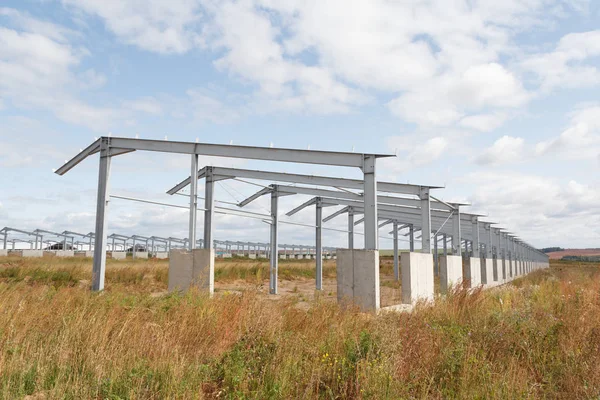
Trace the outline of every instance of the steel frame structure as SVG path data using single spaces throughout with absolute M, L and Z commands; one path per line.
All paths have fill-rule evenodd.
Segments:
M 196 231 L 198 160 L 198 155 L 311 164 L 359 168 L 363 173 L 362 187 L 365 193 L 365 204 L 367 204 L 365 230 L 365 247 L 369 249 L 377 249 L 377 212 L 376 195 L 377 191 L 376 168 L 376 159 L 383 157 L 390 157 L 394 155 L 338 152 L 227 145 L 187 142 L 166 141 L 111 137 L 101 137 L 95 141 L 55 171 L 59 175 L 63 175 L 91 155 L 99 153 L 99 171 L 92 287 L 93 291 L 103 291 L 106 261 L 107 219 L 108 214 L 110 165 L 112 157 L 136 151 L 149 151 L 167 153 L 186 154 L 191 156 L 190 171 L 190 197 L 189 242 L 190 250 L 196 246 Z M 214 213 L 214 181 L 209 171 L 206 179 L 204 248 L 211 249 L 213 244 L 212 229 L 212 221 Z
M 362 202 L 364 209 L 365 221 L 365 249 L 378 250 L 378 223 L 377 219 L 378 197 L 378 192 L 384 192 L 416 196 L 419 200 L 386 196 L 381 199 L 395 204 L 411 206 L 419 206 L 424 210 L 422 218 L 422 224 L 431 224 L 430 208 L 431 202 L 430 189 L 435 189 L 440 187 L 415 185 L 387 182 L 376 182 L 372 185 L 367 185 L 367 173 L 364 181 L 353 179 L 263 171 L 221 167 L 207 166 L 202 168 L 167 191 L 167 194 L 174 195 L 187 186 L 191 185 L 190 197 L 198 194 L 192 185 L 196 179 L 206 178 L 205 197 L 205 227 L 204 238 L 211 237 L 212 233 L 212 219 L 208 210 L 214 208 L 213 199 L 214 182 L 222 180 L 241 178 L 325 186 L 348 189 L 363 190 L 362 194 L 355 194 Z M 267 193 L 271 194 L 270 242 L 272 253 L 270 259 L 270 283 L 269 292 L 276 295 L 278 291 L 277 285 L 278 261 L 277 253 L 278 245 L 278 227 L 279 223 L 278 208 L 278 197 L 295 194 L 289 186 L 285 187 L 287 191 L 280 192 L 278 185 L 274 185 L 267 191 L 261 191 L 237 205 L 242 206 Z M 443 209 L 453 207 L 435 199 L 435 205 Z M 427 237 L 422 248 L 431 250 L 431 242 Z M 317 287 L 322 288 L 321 281 L 317 272 Z M 318 232 L 322 230 L 321 224 L 317 223 L 315 228 Z M 317 264 L 322 259 L 317 255 Z M 321 194 L 325 193 L 325 189 L 314 189 L 321 190 Z M 351 192 L 345 192 L 349 196 L 353 196 Z M 321 246 L 317 243 L 317 253 Z M 366 186 L 375 186 L 370 189 Z

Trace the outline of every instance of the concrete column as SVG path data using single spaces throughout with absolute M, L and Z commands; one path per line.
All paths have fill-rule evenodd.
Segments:
M 204 232 L 204 249 L 213 249 L 213 233 L 214 205 L 214 184 L 213 171 L 212 167 L 205 167 L 205 191 Z
M 445 256 L 440 259 L 440 289 L 441 293 L 446 294 L 451 287 L 462 284 L 462 257 L 459 255 L 448 255 L 450 256 Z
M 397 282 L 399 279 L 399 261 L 398 256 L 399 258 L 398 251 L 398 222 L 394 220 L 393 223 L 393 265 L 394 277 Z
M 109 183 L 111 156 L 110 155 L 110 138 L 101 138 L 100 148 L 99 171 L 97 199 L 97 205 L 95 231 L 95 244 L 93 264 L 92 287 L 92 291 L 100 291 L 104 289 L 104 285 L 106 258 L 106 242 L 107 240 L 106 233 L 109 197 Z
M 322 202 L 321 198 L 317 198 L 316 205 L 316 219 L 315 223 L 316 227 L 316 290 L 322 290 L 322 266 L 323 262 L 322 245 Z
M 270 258 L 270 283 L 269 290 L 270 294 L 278 294 L 278 218 L 278 191 L 274 189 L 271 193 L 271 211 L 270 246 L 271 251 Z
M 362 311 L 372 312 L 376 313 L 380 307 L 380 301 L 379 268 L 373 268 L 373 265 L 379 265 L 379 252 L 376 250 L 355 250 L 338 249 L 337 254 L 336 268 L 337 278 L 337 296 L 338 302 L 342 304 L 350 302 L 360 307 Z
M 417 301 L 422 300 L 429 301 L 434 299 L 433 258 L 431 254 L 424 254 L 412 252 L 406 252 L 401 254 L 402 294 L 402 302 L 405 304 L 411 304 Z

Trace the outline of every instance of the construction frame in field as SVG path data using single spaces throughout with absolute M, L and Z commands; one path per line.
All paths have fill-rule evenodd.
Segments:
M 59 175 L 63 175 L 93 154 L 99 153 L 99 166 L 96 220 L 94 238 L 95 242 L 92 281 L 92 291 L 103 291 L 106 265 L 107 223 L 109 195 L 109 179 L 111 171 L 111 161 L 113 157 L 136 151 L 146 151 L 190 155 L 190 187 L 189 250 L 195 249 L 196 244 L 197 187 L 198 177 L 198 155 L 258 160 L 357 168 L 363 172 L 363 180 L 358 182 L 365 194 L 365 249 L 377 251 L 377 195 L 376 162 L 378 158 L 394 156 L 389 154 L 373 154 L 260 147 L 160 140 L 114 137 L 100 137 L 55 171 Z M 206 187 L 204 244 L 204 249 L 212 249 L 213 234 L 212 223 L 214 212 L 214 182 L 209 176 Z

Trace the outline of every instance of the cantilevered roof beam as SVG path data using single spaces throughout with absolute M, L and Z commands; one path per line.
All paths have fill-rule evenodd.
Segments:
M 268 181 L 275 182 L 283 182 L 332 187 L 336 187 L 359 190 L 364 190 L 364 181 L 355 179 L 329 177 L 264 171 L 217 167 L 211 167 L 213 176 L 217 178 L 226 179 L 242 178 Z M 395 193 L 418 196 L 421 192 L 421 188 L 437 189 L 442 187 L 432 186 L 425 186 L 386 182 L 377 182 L 377 191 L 382 192 Z M 167 191 L 168 194 L 174 194 L 186 187 L 191 183 L 189 177 Z M 199 179 L 204 176 L 204 168 L 199 170 Z

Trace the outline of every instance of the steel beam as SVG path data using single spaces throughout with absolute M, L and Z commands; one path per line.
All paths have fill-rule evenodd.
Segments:
M 197 231 L 196 226 L 197 222 L 198 184 L 198 154 L 191 154 L 191 174 L 192 178 L 190 186 L 190 192 L 189 225 L 189 249 L 190 251 L 196 248 L 196 233 Z
M 316 202 L 316 218 L 315 222 L 316 226 L 316 238 L 315 242 L 316 250 L 316 290 L 322 290 L 322 285 L 323 273 L 322 269 L 323 265 L 322 242 L 322 210 L 323 206 L 319 197 Z
M 276 190 L 271 192 L 271 208 L 270 245 L 271 254 L 270 255 L 270 285 L 269 290 L 270 294 L 278 294 L 278 247 L 278 194 Z
M 94 250 L 93 270 L 92 277 L 92 291 L 100 291 L 104 289 L 104 285 L 106 258 L 106 245 L 107 237 L 106 233 L 109 198 L 109 182 L 111 158 L 109 154 L 109 138 L 100 138 L 99 172 L 97 198 L 97 203 Z M 73 167 L 71 165 L 66 171 Z M 78 160 L 75 165 L 79 162 Z
M 212 167 L 206 167 L 205 186 L 205 196 L 204 229 L 204 249 L 211 249 L 213 246 L 213 234 L 214 230 L 213 226 L 214 212 L 214 182 L 212 174 Z

